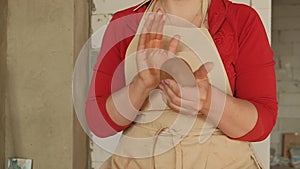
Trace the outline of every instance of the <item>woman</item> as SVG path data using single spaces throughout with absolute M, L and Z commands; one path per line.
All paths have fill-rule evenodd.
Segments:
M 277 111 L 276 91 L 273 54 L 268 42 L 264 28 L 256 12 L 248 6 L 232 3 L 227 0 L 148 0 L 139 5 L 116 13 L 107 29 L 100 54 L 103 60 L 99 59 L 90 92 L 86 110 L 87 121 L 92 132 L 101 137 L 106 137 L 124 129 L 124 137 L 141 138 L 153 137 L 154 141 L 147 144 L 153 152 L 153 156 L 142 155 L 138 157 L 133 155 L 136 144 L 125 139 L 121 140 L 119 152 L 126 153 L 125 157 L 113 155 L 101 168 L 189 168 L 215 169 L 220 168 L 263 168 L 254 155 L 249 142 L 264 140 L 270 133 L 276 121 Z M 177 55 L 181 44 L 181 35 L 176 35 L 169 40 L 166 48 L 162 31 L 167 20 L 179 27 L 184 27 L 181 21 L 173 19 L 165 13 L 174 15 L 184 19 L 197 27 L 207 28 L 218 50 L 229 81 L 228 85 L 231 90 L 222 90 L 214 85 L 208 75 L 210 71 L 217 68 L 215 63 L 200 63 L 197 69 L 191 68 L 195 79 L 196 95 L 192 97 L 181 92 L 182 84 L 186 79 L 181 80 L 164 75 L 159 69 L 169 60 L 171 55 Z M 139 113 L 143 114 L 142 119 L 155 109 L 148 105 L 148 98 L 152 91 L 159 88 L 162 92 L 167 107 L 160 117 L 148 123 L 132 123 Z M 192 117 L 196 118 L 191 128 L 187 129 L 180 139 L 176 140 L 178 133 L 172 134 L 165 138 L 163 134 L 170 133 L 173 124 L 178 114 L 186 114 L 184 118 L 193 121 Z M 196 141 L 194 131 L 201 131 L 207 118 L 219 127 L 206 142 L 200 144 Z M 137 47 L 136 59 L 138 71 L 133 78 L 125 78 L 127 68 L 133 65 L 128 61 L 123 62 L 133 45 Z M 218 99 L 224 97 L 224 108 L 221 115 L 215 118 L 211 110 Z M 116 20 L 134 14 L 142 14 L 146 12 L 156 12 L 147 16 L 138 15 L 128 20 L 124 19 L 117 26 L 111 23 Z M 113 39 L 120 34 L 134 35 L 142 27 L 142 34 L 134 36 L 127 36 L 120 41 Z M 116 77 L 120 82 L 111 87 L 111 83 L 116 70 L 121 70 Z M 172 139 L 172 147 L 163 146 Z M 185 123 L 179 123 L 179 129 L 186 127 Z M 172 64 L 175 68 L 181 61 L 177 61 Z M 112 41 L 116 41 L 112 48 L 108 49 Z M 169 54 L 162 53 L 160 49 L 167 50 Z M 187 70 L 182 65 L 178 70 Z M 183 73 L 178 71 L 171 76 Z M 144 24 L 140 21 L 146 17 Z M 140 151 L 148 152 L 148 148 Z

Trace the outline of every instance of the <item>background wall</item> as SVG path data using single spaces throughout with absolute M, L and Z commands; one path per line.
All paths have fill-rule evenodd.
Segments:
M 113 13 L 121 9 L 127 8 L 136 4 L 142 2 L 142 0 L 135 0 L 121 1 L 123 0 L 116 1 L 94 0 L 93 1 L 91 20 L 92 32 L 96 32 L 100 28 L 104 31 L 103 25 L 107 24 L 111 17 Z M 252 6 L 259 13 L 262 20 L 266 29 L 267 33 L 270 39 L 271 31 L 271 0 L 263 0 L 265 1 L 257 0 L 233 0 L 234 2 L 246 4 Z M 92 143 L 91 144 L 92 153 L 91 151 L 92 168 L 98 168 L 105 161 L 110 154 L 101 149 L 100 147 Z M 271 140 L 267 139 L 260 143 L 255 143 L 254 145 L 263 161 L 266 168 L 269 168 L 269 156 L 270 152 L 269 149 L 270 145 L 270 141 Z M 91 60 L 90 63 L 95 63 L 96 58 L 98 54 L 99 48 L 100 47 L 99 40 L 100 36 L 95 36 L 92 40 Z M 91 64 L 90 71 L 93 68 L 93 64 Z
M 6 54 L 7 42 L 6 38 L 7 32 L 6 34 L 7 28 L 7 4 L 8 0 L 0 0 L 0 168 L 4 168 L 4 159 L 5 153 L 4 148 L 5 150 L 5 118 L 4 120 L 5 114 L 5 94 L 6 74 Z
M 282 141 L 282 134 L 288 132 L 296 132 L 300 133 L 300 112 L 299 114 L 300 106 L 300 24 L 299 20 L 300 16 L 300 0 L 273 0 L 272 29 L 272 47 L 275 53 L 276 65 L 277 82 L 279 105 L 279 112 L 278 117 L 277 124 L 273 131 L 271 135 L 271 147 L 275 149 L 277 155 L 281 155 Z
M 72 82 L 73 66 L 75 61 L 75 57 L 88 37 L 89 21 L 88 13 L 89 9 L 88 1 L 70 0 L 55 0 L 49 1 L 27 0 L 21 1 L 8 1 L 8 14 L 7 37 L 0 37 L 1 42 L 7 40 L 7 50 L 3 50 L 3 45 L 0 50 L 7 53 L 6 63 L 7 67 L 6 95 L 5 132 L 1 132 L 1 134 L 5 133 L 5 144 L 0 139 L 1 153 L 5 152 L 5 163 L 9 157 L 33 158 L 33 168 L 38 169 L 79 169 L 87 168 L 87 140 L 86 135 L 78 124 L 76 117 L 73 111 L 72 94 Z M 0 112 L 2 112 L 2 93 L 0 89 Z M 0 168 L 7 168 L 1 160 Z M 2 66 L 3 57 L 0 58 L 1 70 Z M 2 80 L 2 70 L 1 72 L 1 85 L 5 84 Z M 5 145 L 5 151 L 2 151 L 2 145 Z M 4 30 L 1 22 L 0 30 Z M 4 7 L 1 0 L 0 8 Z

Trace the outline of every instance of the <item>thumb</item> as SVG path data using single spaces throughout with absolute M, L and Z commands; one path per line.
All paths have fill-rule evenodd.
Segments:
M 207 74 L 212 70 L 214 66 L 213 62 L 206 62 L 206 63 L 201 65 L 200 68 L 197 69 L 194 73 L 194 75 L 196 79 L 200 79 L 207 78 Z

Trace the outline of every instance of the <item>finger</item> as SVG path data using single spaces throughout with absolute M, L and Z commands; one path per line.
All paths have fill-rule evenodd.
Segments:
M 172 97 L 179 97 L 179 100 L 175 103 L 179 103 L 181 98 L 185 100 L 193 102 L 198 101 L 200 97 L 199 98 L 199 94 L 198 96 L 199 91 L 197 87 L 183 87 L 178 84 L 175 80 L 169 79 L 164 79 L 166 80 L 162 80 L 162 84 L 167 93 L 168 94 Z
M 183 110 L 184 108 L 182 106 L 177 104 L 173 103 L 169 96 L 163 91 L 163 93 L 162 91 L 164 97 L 163 98 L 164 101 L 168 106 L 169 107 L 176 112 L 180 113 L 178 112 L 183 111 L 185 111 Z M 188 110 L 184 110 L 186 111 L 184 112 L 188 112 Z
M 180 37 L 179 35 L 175 35 L 170 41 L 168 51 L 169 52 L 172 54 L 176 55 L 177 49 L 179 45 Z
M 198 113 L 200 111 L 196 110 L 193 110 L 189 108 L 184 108 L 186 107 L 179 106 L 171 102 L 169 102 L 171 101 L 167 99 L 167 103 L 166 103 L 168 106 L 169 107 L 176 112 L 181 114 L 188 115 L 194 115 Z
M 155 21 L 154 19 L 153 24 L 151 28 L 150 43 L 151 48 L 156 48 L 161 49 L 162 47 L 162 43 L 163 35 L 162 35 L 165 19 L 165 17 L 161 10 L 159 9 L 156 14 L 155 17 Z
M 170 88 L 177 96 L 181 97 L 180 90 L 180 89 L 177 82 L 175 80 L 171 79 L 164 79 L 166 80 L 162 80 L 162 83 Z
M 180 104 L 180 91 L 179 89 L 177 90 L 176 88 L 178 87 L 172 87 L 171 89 L 171 86 L 165 82 L 167 80 L 163 80 L 160 87 L 170 98 L 174 99 L 174 101 L 175 102 L 178 104 Z M 175 99 L 178 98 L 179 98 L 177 101 Z
M 150 29 L 150 27 L 152 23 L 151 23 L 153 19 L 153 17 L 150 13 L 149 16 L 148 16 L 144 25 L 142 29 L 141 36 L 140 34 L 138 45 L 138 50 L 142 50 L 146 48 L 147 37 Z
M 163 14 L 161 10 L 158 10 L 155 14 L 152 26 L 151 27 L 150 33 L 151 32 L 150 38 L 151 40 L 155 40 L 156 38 L 157 33 L 159 33 L 158 30 L 160 24 L 163 17 Z
M 160 83 L 159 87 L 165 94 L 170 102 L 171 102 L 179 106 L 181 105 L 181 99 L 178 95 L 173 92 L 171 88 L 170 89 L 167 85 L 161 84 Z
M 142 32 L 139 37 L 138 46 L 138 51 L 143 50 L 145 49 L 146 45 L 146 32 L 147 32 L 146 28 L 143 28 Z
M 167 102 L 168 107 L 169 107 L 173 110 L 178 113 L 184 114 L 188 114 L 190 111 L 186 109 L 183 108 L 183 107 L 176 105 L 171 102 L 170 103 L 168 99 Z
M 163 85 L 159 87 L 163 90 L 163 91 L 166 96 L 168 102 L 171 104 L 171 103 L 177 106 L 178 107 L 183 107 L 181 108 L 186 109 L 191 111 L 195 111 L 199 110 L 199 106 L 196 104 L 199 104 L 199 100 L 189 101 L 191 100 L 186 100 L 175 94 L 173 90 L 167 85 Z
M 158 12 L 162 13 L 160 14 L 162 15 L 160 21 L 159 19 L 159 23 L 157 29 L 156 39 L 161 40 L 162 40 L 163 36 L 163 30 L 165 23 L 166 19 L 166 15 L 164 14 L 162 10 L 159 9 Z
M 153 47 L 151 45 L 151 33 L 152 35 L 151 29 L 155 19 L 155 15 L 154 13 L 150 13 L 147 18 L 145 25 L 147 29 L 146 34 L 145 32 L 146 36 L 145 43 L 145 48 L 149 48 Z
M 165 15 L 163 15 L 162 18 L 159 23 L 158 26 L 156 35 L 153 47 L 156 48 L 157 48 L 161 49 L 162 47 L 163 32 L 163 28 L 165 24 Z
M 195 78 L 198 79 L 202 79 L 207 78 L 207 74 L 211 71 L 214 65 L 213 62 L 208 62 L 200 66 L 200 68 L 195 71 L 194 74 Z

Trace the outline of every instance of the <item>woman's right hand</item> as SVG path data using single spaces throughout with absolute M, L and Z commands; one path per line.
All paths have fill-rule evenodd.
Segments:
M 168 51 L 162 49 L 163 43 L 162 44 L 163 34 L 163 28 L 165 23 L 166 17 L 164 13 L 159 9 L 157 12 L 149 14 L 143 27 L 142 32 L 139 38 L 138 47 L 137 58 L 138 74 L 135 80 L 141 81 L 143 85 L 146 89 L 151 90 L 157 87 L 160 83 L 160 70 L 163 63 L 176 54 L 177 49 L 179 44 L 179 36 L 175 36 L 171 39 L 169 44 Z

